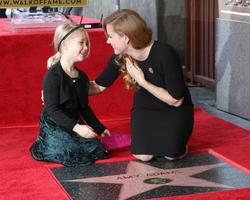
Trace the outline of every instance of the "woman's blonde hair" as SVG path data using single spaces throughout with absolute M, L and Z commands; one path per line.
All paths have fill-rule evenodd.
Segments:
M 60 61 L 61 55 L 61 42 L 72 37 L 76 32 L 79 33 L 79 32 L 83 34 L 84 34 L 84 38 L 88 47 L 88 51 L 87 55 L 89 55 L 90 51 L 90 41 L 89 36 L 87 32 L 81 25 L 75 24 L 70 21 L 66 21 L 65 23 L 58 25 L 55 31 L 53 40 L 54 48 L 56 52 L 55 55 L 51 56 L 48 60 L 47 63 L 47 67 L 48 69 L 53 65 Z
M 133 48 L 138 49 L 142 49 L 146 47 L 151 43 L 152 39 L 152 30 L 148 27 L 146 23 L 138 13 L 132 10 L 128 9 L 122 9 L 113 13 L 109 16 L 104 19 L 103 24 L 104 31 L 107 37 L 107 24 L 112 24 L 114 31 L 115 32 L 120 35 L 126 35 L 130 40 L 130 42 Z M 136 64 L 136 61 L 131 57 L 127 55 L 125 55 L 119 54 L 115 60 L 116 62 L 120 67 L 121 72 L 125 74 L 123 78 L 125 82 L 126 88 L 129 89 L 133 87 L 136 83 L 134 79 L 127 73 L 125 58 L 129 57 L 130 60 Z

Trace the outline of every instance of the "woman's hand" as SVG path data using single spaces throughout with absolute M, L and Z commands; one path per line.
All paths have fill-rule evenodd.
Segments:
M 89 84 L 89 92 L 88 90 L 89 95 L 96 95 L 102 92 L 107 88 L 99 85 L 94 81 L 90 81 Z
M 144 74 L 142 70 L 128 58 L 126 58 L 126 64 L 127 70 L 131 77 L 142 87 L 148 91 L 153 95 L 162 101 L 172 106 L 177 107 L 181 106 L 183 103 L 184 98 L 178 99 L 176 99 L 170 95 L 168 91 L 165 88 L 159 87 L 153 84 L 146 80 Z
M 87 125 L 84 125 L 76 124 L 73 129 L 73 131 L 77 133 L 81 136 L 85 138 L 93 138 L 97 137 L 97 135 L 91 127 Z
M 107 129 L 105 129 L 103 133 L 102 132 L 101 137 L 110 136 L 111 136 L 111 134 L 109 130 Z
M 130 75 L 139 85 L 143 85 L 145 81 L 145 79 L 143 71 L 135 64 L 128 58 L 126 58 L 126 64 L 127 70 Z

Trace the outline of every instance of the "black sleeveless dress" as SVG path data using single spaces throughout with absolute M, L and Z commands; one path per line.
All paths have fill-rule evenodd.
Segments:
M 168 45 L 155 41 L 147 59 L 138 63 L 144 73 L 146 80 L 157 86 L 164 88 L 170 93 L 170 95 L 177 99 L 184 97 L 184 103 L 179 107 L 173 107 L 161 101 L 143 88 L 139 87 L 134 93 L 133 106 L 131 110 L 131 149 L 133 154 L 143 154 L 159 156 L 177 157 L 185 153 L 187 144 L 192 132 L 194 120 L 193 105 L 189 91 L 185 84 L 179 60 L 175 51 Z M 114 61 L 115 55 L 113 55 L 104 71 L 96 78 L 96 83 L 107 88 L 116 80 L 119 75 L 119 68 Z

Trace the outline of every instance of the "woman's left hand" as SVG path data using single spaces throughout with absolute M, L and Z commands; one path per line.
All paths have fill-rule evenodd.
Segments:
M 139 67 L 140 66 L 138 66 L 133 63 L 132 62 L 129 58 L 126 58 L 126 64 L 127 70 L 131 77 L 140 85 L 142 85 L 145 81 L 144 73 L 143 72 Z

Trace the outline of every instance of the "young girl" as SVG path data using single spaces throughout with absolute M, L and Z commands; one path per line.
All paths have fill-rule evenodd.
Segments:
M 41 114 L 40 121 L 40 133 L 35 142 L 31 147 L 31 152 L 34 159 L 42 161 L 48 161 L 60 163 L 66 166 L 72 166 L 87 165 L 98 159 L 103 159 L 107 157 L 107 152 L 104 147 L 96 137 L 99 135 L 110 135 L 110 133 L 102 123 L 98 120 L 88 104 L 88 94 L 89 82 L 88 78 L 84 72 L 75 67 L 75 63 L 82 61 L 89 53 L 90 42 L 88 34 L 83 27 L 68 22 L 58 26 L 54 35 L 54 45 L 57 53 L 48 60 L 48 71 L 44 78 L 43 85 L 44 107 Z

